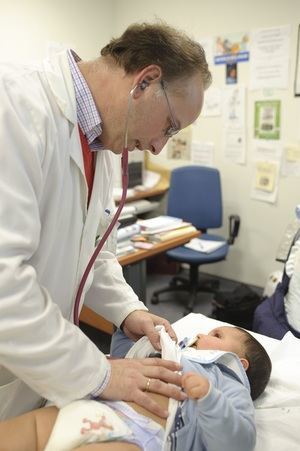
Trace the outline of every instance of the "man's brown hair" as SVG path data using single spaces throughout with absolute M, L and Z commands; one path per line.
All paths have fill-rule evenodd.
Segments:
M 123 68 L 125 72 L 130 74 L 142 69 L 152 64 L 156 64 L 160 66 L 163 80 L 167 82 L 188 78 L 198 73 L 201 75 L 204 89 L 208 88 L 211 83 L 211 76 L 202 46 L 197 42 L 188 37 L 185 33 L 174 28 L 162 22 L 158 22 L 152 24 L 146 23 L 130 25 L 119 38 L 113 38 L 101 51 L 101 55 L 105 57 L 110 56 L 116 64 Z

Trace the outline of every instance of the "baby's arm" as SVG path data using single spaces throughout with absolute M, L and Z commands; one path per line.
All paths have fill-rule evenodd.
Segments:
M 191 372 L 186 372 L 182 377 L 182 385 L 188 397 L 194 399 L 201 399 L 206 396 L 209 391 L 210 387 L 210 383 L 207 378 L 199 374 Z
M 197 416 L 197 420 L 199 431 L 199 436 L 204 443 L 208 451 L 218 451 L 221 449 L 224 451 L 239 451 L 242 449 L 249 451 L 254 449 L 255 441 L 254 408 L 247 389 L 240 383 L 236 380 L 226 377 L 221 378 L 216 385 L 211 383 L 205 376 L 192 372 L 184 373 L 182 380 L 183 386 L 189 398 L 197 401 L 196 411 L 192 410 L 193 414 Z

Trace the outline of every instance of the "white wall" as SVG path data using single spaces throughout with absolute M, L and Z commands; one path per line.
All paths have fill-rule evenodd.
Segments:
M 48 42 L 58 42 L 73 48 L 84 59 L 91 59 L 99 55 L 99 51 L 111 37 L 112 19 L 112 6 L 110 0 L 0 0 L 0 60 L 15 60 L 22 61 L 39 59 L 45 57 L 47 53 Z
M 130 0 L 0 0 L 0 60 L 22 60 L 42 58 L 46 53 L 47 42 L 51 41 L 60 42 L 74 48 L 82 58 L 88 59 L 97 56 L 101 47 L 114 35 L 118 35 L 126 26 L 135 21 L 150 21 L 159 17 L 184 30 L 197 39 L 222 33 L 248 31 L 257 28 L 291 24 L 292 28 L 292 58 L 290 70 L 290 88 L 286 91 L 274 91 L 274 98 L 282 99 L 283 116 L 282 133 L 284 142 L 295 143 L 300 135 L 300 98 L 294 99 L 292 88 L 295 65 L 295 54 L 296 36 L 299 20 L 300 4 L 299 0 L 218 0 L 203 1 L 199 0 L 176 1 L 170 0 L 145 2 Z M 280 178 L 278 199 L 275 205 L 250 200 L 250 189 L 252 177 L 252 168 L 250 158 L 253 118 L 253 102 L 256 94 L 249 93 L 248 98 L 248 157 L 246 166 L 240 166 L 226 162 L 221 154 L 221 133 L 220 120 L 213 118 L 200 118 L 195 129 L 196 138 L 200 140 L 214 140 L 216 148 L 215 162 L 222 175 L 224 206 L 224 233 L 227 233 L 227 216 L 231 213 L 238 213 L 242 219 L 240 237 L 232 248 L 227 262 L 209 266 L 202 269 L 224 277 L 263 286 L 270 271 L 281 266 L 274 260 L 279 242 L 288 222 L 293 216 L 293 208 L 300 199 L 299 191 L 300 179 L 291 177 L 287 178 Z M 212 68 L 214 80 L 217 86 L 224 86 L 224 65 Z M 239 68 L 239 79 L 247 84 L 249 63 L 240 63 Z M 169 161 L 162 155 L 156 160 L 172 167 Z
M 193 130 L 196 140 L 213 141 L 216 149 L 215 164 L 221 171 L 224 207 L 224 224 L 223 231 L 227 235 L 227 218 L 230 213 L 238 213 L 241 217 L 241 225 L 240 236 L 231 250 L 227 262 L 205 266 L 202 271 L 208 272 L 232 279 L 261 286 L 265 285 L 267 276 L 273 269 L 282 268 L 281 264 L 275 262 L 276 251 L 287 224 L 293 218 L 294 207 L 300 200 L 300 179 L 293 177 L 286 178 L 280 177 L 278 199 L 275 205 L 261 202 L 250 199 L 250 194 L 253 169 L 251 162 L 251 148 L 253 132 L 253 105 L 256 98 L 260 99 L 261 91 L 247 93 L 247 117 L 248 131 L 247 165 L 241 166 L 225 161 L 221 149 L 221 118 L 200 118 Z M 160 1 L 142 2 L 135 0 L 119 1 L 115 4 L 114 28 L 117 34 L 132 22 L 144 20 L 148 21 L 159 17 L 184 30 L 197 39 L 224 33 L 247 31 L 257 28 L 291 24 L 292 38 L 289 90 L 274 90 L 272 98 L 282 100 L 282 135 L 284 143 L 296 143 L 300 138 L 300 98 L 293 97 L 293 84 L 294 80 L 297 30 L 300 22 L 300 0 L 294 0 L 225 0 L 214 0 Z M 211 67 L 215 85 L 220 87 L 225 86 L 225 65 Z M 249 63 L 238 64 L 239 80 L 247 85 L 249 78 Z M 166 150 L 155 160 L 170 168 L 185 163 L 166 159 Z

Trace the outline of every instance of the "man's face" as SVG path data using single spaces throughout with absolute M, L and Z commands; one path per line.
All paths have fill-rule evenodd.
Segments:
M 244 345 L 245 337 L 241 331 L 233 327 L 226 326 L 222 326 L 214 329 L 210 331 L 208 335 L 202 334 L 197 335 L 198 339 L 195 345 L 196 349 L 203 350 L 217 350 L 233 352 L 237 354 L 240 358 L 244 356 Z
M 181 83 L 184 83 L 183 90 L 184 94 L 179 95 L 172 93 L 172 88 L 167 86 L 164 90 L 159 82 L 151 84 L 144 90 L 142 95 L 137 99 L 132 99 L 128 123 L 128 148 L 130 152 L 136 148 L 142 151 L 146 149 L 156 155 L 160 153 L 163 148 L 166 144 L 172 132 L 181 130 L 195 121 L 199 115 L 201 111 L 203 103 L 203 88 L 200 76 L 196 75 Z M 123 147 L 123 143 L 120 138 L 117 147 L 115 144 L 112 149 L 114 153 L 121 153 Z M 124 116 L 124 124 L 120 124 L 120 136 L 124 136 L 125 118 Z

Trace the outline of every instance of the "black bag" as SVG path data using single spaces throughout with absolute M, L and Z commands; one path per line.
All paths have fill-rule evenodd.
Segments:
M 237 326 L 251 330 L 252 326 L 254 312 L 257 306 L 261 303 L 262 299 L 263 298 L 245 284 L 240 284 L 231 292 L 216 293 L 215 298 L 212 302 L 213 306 L 212 317 L 216 319 L 230 323 Z

